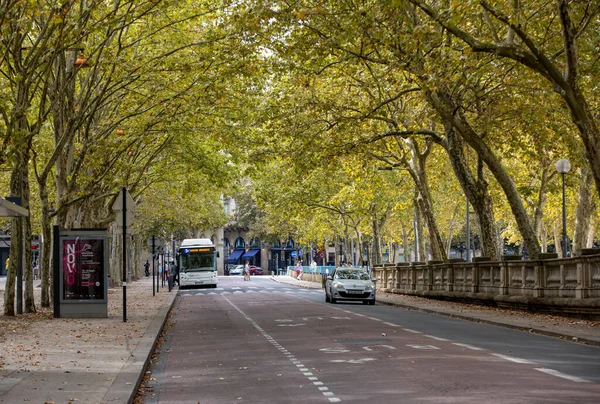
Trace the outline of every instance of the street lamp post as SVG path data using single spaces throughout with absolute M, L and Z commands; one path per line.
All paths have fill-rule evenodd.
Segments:
M 561 159 L 556 162 L 555 166 L 558 173 L 562 174 L 562 214 L 563 224 L 562 247 L 562 257 L 565 258 L 567 257 L 567 248 L 568 244 L 566 230 L 566 208 L 565 185 L 565 175 L 570 171 L 571 167 L 569 160 L 565 159 Z

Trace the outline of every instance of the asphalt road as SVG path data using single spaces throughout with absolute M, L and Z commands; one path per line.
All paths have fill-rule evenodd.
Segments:
M 413 403 L 597 403 L 600 392 L 600 349 L 533 334 L 382 305 L 368 306 L 350 303 L 327 304 L 322 290 L 307 290 L 274 282 L 265 277 L 253 277 L 251 282 L 244 282 L 242 277 L 221 277 L 218 289 L 196 289 L 180 291 L 174 307 L 173 323 L 167 334 L 158 359 L 152 366 L 146 403 L 325 403 L 330 402 Z

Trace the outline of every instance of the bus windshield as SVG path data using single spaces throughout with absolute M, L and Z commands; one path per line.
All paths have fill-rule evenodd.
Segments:
M 198 253 L 184 254 L 180 255 L 181 269 L 185 271 L 215 271 L 215 261 L 214 252 L 208 253 Z

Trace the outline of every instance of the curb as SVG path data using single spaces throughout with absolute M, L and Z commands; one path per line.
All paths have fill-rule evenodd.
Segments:
M 473 316 L 467 316 L 430 309 L 393 302 L 377 298 L 377 302 L 390 306 L 399 307 L 410 310 L 418 311 L 430 314 L 434 314 L 457 319 L 473 322 L 497 326 L 540 335 L 543 335 L 585 345 L 596 346 L 600 346 L 600 341 L 567 334 L 544 330 L 537 328 L 525 327 L 503 322 L 488 320 Z
M 178 289 L 172 296 L 168 305 L 157 312 L 132 353 L 102 399 L 102 403 L 115 403 L 115 402 L 131 404 L 136 395 L 150 361 L 160 335 L 165 325 L 179 291 Z

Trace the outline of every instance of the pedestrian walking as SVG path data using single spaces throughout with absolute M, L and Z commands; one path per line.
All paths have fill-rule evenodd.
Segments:
M 38 279 L 39 275 L 39 265 L 37 260 L 36 259 L 33 263 L 33 279 L 36 280 Z
M 301 280 L 302 278 L 303 269 L 302 266 L 302 262 L 300 261 L 298 261 L 296 267 L 296 278 L 297 280 Z
M 170 272 L 173 276 L 173 282 L 177 282 L 178 287 L 179 285 L 179 275 L 177 270 L 177 266 L 176 266 L 174 261 L 171 261 L 170 270 Z
M 251 280 L 250 275 L 250 270 L 249 261 L 246 261 L 244 268 L 244 281 L 249 281 Z
M 312 273 L 316 273 L 317 268 L 317 264 L 314 259 L 313 259 L 310 265 L 311 271 Z
M 150 265 L 148 259 L 144 265 L 145 276 L 147 277 L 150 276 L 150 272 L 149 269 Z

